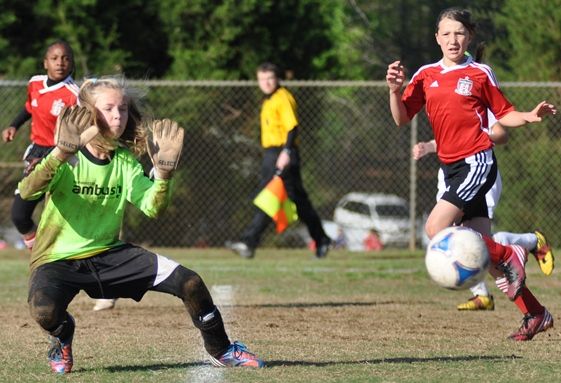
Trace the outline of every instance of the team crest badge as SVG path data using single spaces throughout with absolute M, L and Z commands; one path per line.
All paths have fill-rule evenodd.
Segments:
M 470 96 L 473 85 L 473 81 L 469 79 L 470 78 L 466 76 L 465 78 L 460 78 L 458 81 L 457 86 L 455 90 L 455 93 L 465 96 Z
M 61 112 L 65 105 L 64 101 L 62 99 L 58 99 L 53 102 L 50 113 L 54 116 L 58 116 Z

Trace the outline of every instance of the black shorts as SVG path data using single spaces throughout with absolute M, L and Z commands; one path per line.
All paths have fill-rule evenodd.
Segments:
M 24 176 L 27 176 L 41 160 L 45 157 L 52 151 L 54 147 L 48 146 L 43 146 L 33 143 L 27 147 L 27 148 L 23 156 L 24 166 Z
M 444 173 L 445 191 L 441 198 L 451 203 L 456 206 L 464 212 L 463 220 L 468 220 L 477 217 L 485 217 L 489 218 L 487 205 L 485 195 L 492 187 L 495 182 L 497 175 L 497 162 L 492 149 L 489 149 L 475 154 L 460 161 L 448 165 L 442 164 L 441 167 Z
M 29 299 L 39 290 L 46 290 L 51 297 L 67 306 L 79 291 L 84 290 L 91 298 L 131 298 L 139 302 L 145 293 L 166 279 L 179 266 L 177 262 L 134 245 L 127 244 L 123 246 L 109 250 L 89 258 L 76 260 L 58 261 L 44 264 L 35 269 L 31 275 L 29 283 Z

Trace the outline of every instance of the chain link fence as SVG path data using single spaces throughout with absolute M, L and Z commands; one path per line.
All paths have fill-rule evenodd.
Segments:
M 331 237 L 345 238 L 346 246 L 352 249 L 362 249 L 365 235 L 373 228 L 387 246 L 421 246 L 424 220 L 435 203 L 438 164 L 435 154 L 414 162 L 410 155 L 412 142 L 431 140 L 432 134 L 424 113 L 420 113 L 413 129 L 409 127 L 396 128 L 389 112 L 387 86 L 382 82 L 284 82 L 297 98 L 301 134 L 300 145 L 304 184 Z M 226 240 L 237 240 L 253 214 L 252 200 L 255 195 L 260 170 L 259 111 L 262 95 L 254 82 L 160 81 L 131 81 L 132 85 L 144 89 L 146 111 L 154 117 L 176 119 L 186 130 L 184 151 L 176 178 L 173 202 L 163 216 L 156 220 L 149 220 L 133 208 L 129 209 L 123 232 L 126 240 L 153 246 L 208 247 L 223 246 Z M 512 130 L 508 144 L 495 148 L 503 181 L 503 194 L 495 215 L 494 229 L 521 232 L 543 229 L 555 245 L 561 244 L 561 234 L 556 228 L 561 219 L 561 155 L 561 118 L 555 115 L 542 123 Z M 14 190 L 22 172 L 21 156 L 29 142 L 29 123 L 20 128 L 15 142 L 3 144 L 0 153 L 0 228 L 6 237 L 12 230 L 10 210 Z M 542 99 L 561 106 L 561 83 L 503 83 L 504 92 L 519 110 L 530 110 Z M 26 82 L 0 81 L 1 123 L 5 128 L 25 104 Z M 295 225 L 280 236 L 270 229 L 264 239 L 264 245 L 287 246 L 306 246 L 308 238 L 302 226 Z M 145 157 L 141 161 L 149 168 L 149 159 Z

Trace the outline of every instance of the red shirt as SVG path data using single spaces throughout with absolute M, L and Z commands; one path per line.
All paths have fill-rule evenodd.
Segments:
M 370 233 L 364 238 L 363 243 L 365 250 L 370 251 L 379 251 L 383 249 L 383 245 L 378 236 L 372 233 Z
M 499 119 L 515 109 L 499 89 L 498 83 L 493 72 L 489 66 L 475 62 L 472 58 L 468 57 L 465 63 L 451 67 L 445 67 L 441 61 L 421 67 L 414 75 L 405 89 L 402 98 L 410 119 L 425 105 L 427 115 L 432 127 L 437 146 L 437 153 L 442 163 L 449 164 L 468 157 L 478 152 L 491 148 L 493 144 L 486 132 L 489 127 L 487 112 L 488 108 Z
M 28 97 L 25 105 L 26 109 L 31 115 L 31 141 L 42 146 L 54 146 L 54 135 L 57 117 L 65 106 L 70 106 L 77 103 L 77 97 L 79 89 L 70 76 L 58 83 L 50 87 L 47 87 L 47 75 L 38 75 L 33 77 L 29 80 L 28 87 Z

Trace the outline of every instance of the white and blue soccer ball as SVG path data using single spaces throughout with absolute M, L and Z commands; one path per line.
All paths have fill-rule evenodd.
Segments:
M 488 270 L 490 262 L 487 247 L 480 234 L 469 228 L 458 226 L 449 227 L 436 234 L 430 241 L 427 248 L 425 260 L 427 270 L 432 280 L 442 287 L 457 290 L 468 289 L 483 280 Z

